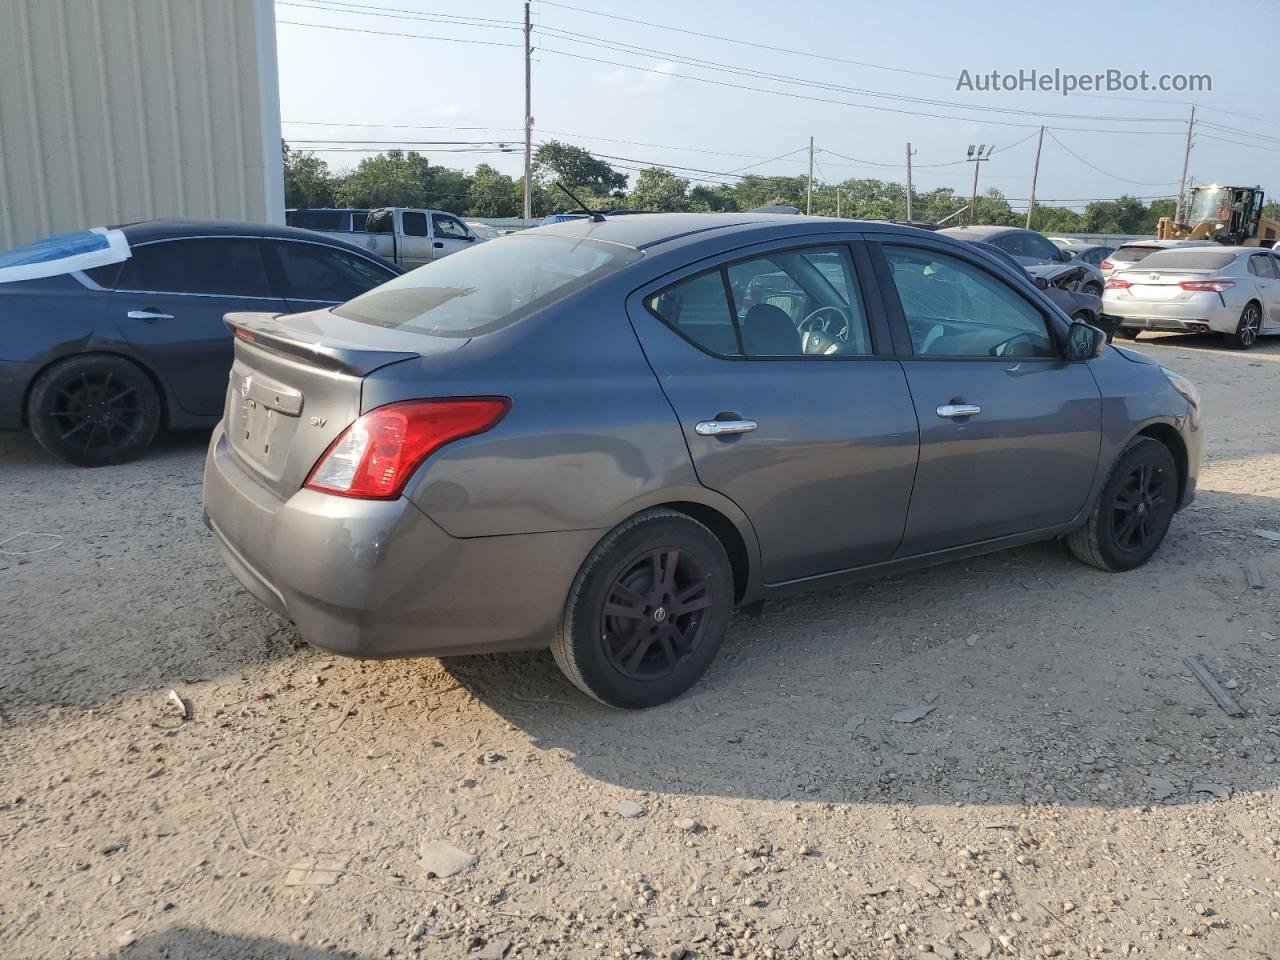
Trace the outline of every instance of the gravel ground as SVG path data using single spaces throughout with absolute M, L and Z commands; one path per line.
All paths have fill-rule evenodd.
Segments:
M 1138 347 L 1196 379 L 1206 398 L 1208 443 L 1198 502 L 1176 518 L 1168 541 L 1147 568 L 1114 576 L 1078 565 L 1055 543 L 768 605 L 760 619 L 738 618 L 718 662 L 690 696 L 647 713 L 613 713 L 576 693 L 545 654 L 378 663 L 337 659 L 302 646 L 294 630 L 262 610 L 225 571 L 200 521 L 199 488 L 204 436 L 178 436 L 126 468 L 85 471 L 46 460 L 25 435 L 0 437 L 0 682 L 0 955 L 6 958 L 549 957 L 1167 957 L 1280 957 L 1280 546 L 1252 533 L 1280 527 L 1280 343 L 1237 354 L 1204 337 L 1142 339 Z M 1192 678 L 1182 659 L 1198 653 L 1231 688 L 1248 715 L 1231 720 Z M 449 879 L 428 875 L 422 848 L 442 841 L 479 859 Z M 1266 588 L 1248 588 L 1244 560 L 1256 560 Z M 912 706 L 931 710 L 914 724 L 891 719 Z M 187 721 L 166 697 L 172 688 L 191 708 Z

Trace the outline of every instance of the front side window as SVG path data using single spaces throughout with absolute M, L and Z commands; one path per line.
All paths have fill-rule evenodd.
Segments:
M 466 338 L 488 333 L 512 324 L 641 258 L 640 251 L 616 243 L 532 234 L 511 236 L 500 243 L 478 244 L 404 274 L 334 309 L 337 315 L 360 322 L 426 335 Z
M 321 301 L 338 303 L 349 300 L 390 279 L 391 272 L 378 267 L 366 259 L 347 252 L 318 244 L 294 242 L 272 242 L 271 247 L 279 265 L 279 275 L 283 281 L 282 297 L 293 299 Z
M 1056 357 L 1056 353 L 1041 312 L 991 274 L 972 264 L 948 255 L 917 247 L 887 246 L 883 249 L 911 336 L 915 355 L 923 357 Z
M 259 297 L 270 297 L 270 292 L 257 241 L 251 238 L 209 237 L 155 242 L 133 248 L 132 257 L 124 264 L 116 283 L 117 290 L 164 293 Z
M 433 214 L 433 226 L 437 237 L 466 240 L 470 236 L 461 222 L 452 217 Z
M 675 284 L 648 298 L 647 307 L 692 342 L 717 355 L 762 358 L 813 356 L 865 356 L 873 353 L 869 329 L 855 273 L 846 248 L 833 246 L 786 250 L 738 261 Z

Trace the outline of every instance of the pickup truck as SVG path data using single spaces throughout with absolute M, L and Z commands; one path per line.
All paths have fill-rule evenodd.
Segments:
M 367 212 L 360 210 L 289 211 L 289 222 L 299 226 L 304 226 L 364 248 L 407 269 L 411 269 L 453 253 L 484 240 L 455 215 L 441 211 L 406 208 L 379 208 L 368 211 L 365 219 L 359 215 Z M 349 220 L 333 216 L 343 212 L 350 214 Z M 331 224 L 347 229 L 327 229 Z

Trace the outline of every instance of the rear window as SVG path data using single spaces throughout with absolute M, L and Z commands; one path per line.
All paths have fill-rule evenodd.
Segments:
M 1143 268 L 1167 270 L 1219 270 L 1231 264 L 1240 253 L 1236 251 L 1224 251 L 1212 248 L 1186 249 L 1175 248 L 1156 251 L 1143 259 Z
M 338 316 L 363 323 L 439 337 L 473 337 L 503 328 L 640 258 L 641 254 L 632 248 L 599 241 L 527 234 L 508 237 L 475 246 L 420 267 L 334 309 Z

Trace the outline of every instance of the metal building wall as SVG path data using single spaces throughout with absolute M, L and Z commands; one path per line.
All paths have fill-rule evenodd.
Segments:
M 0 0 L 0 249 L 72 229 L 161 217 L 203 217 L 285 222 L 273 0 Z

